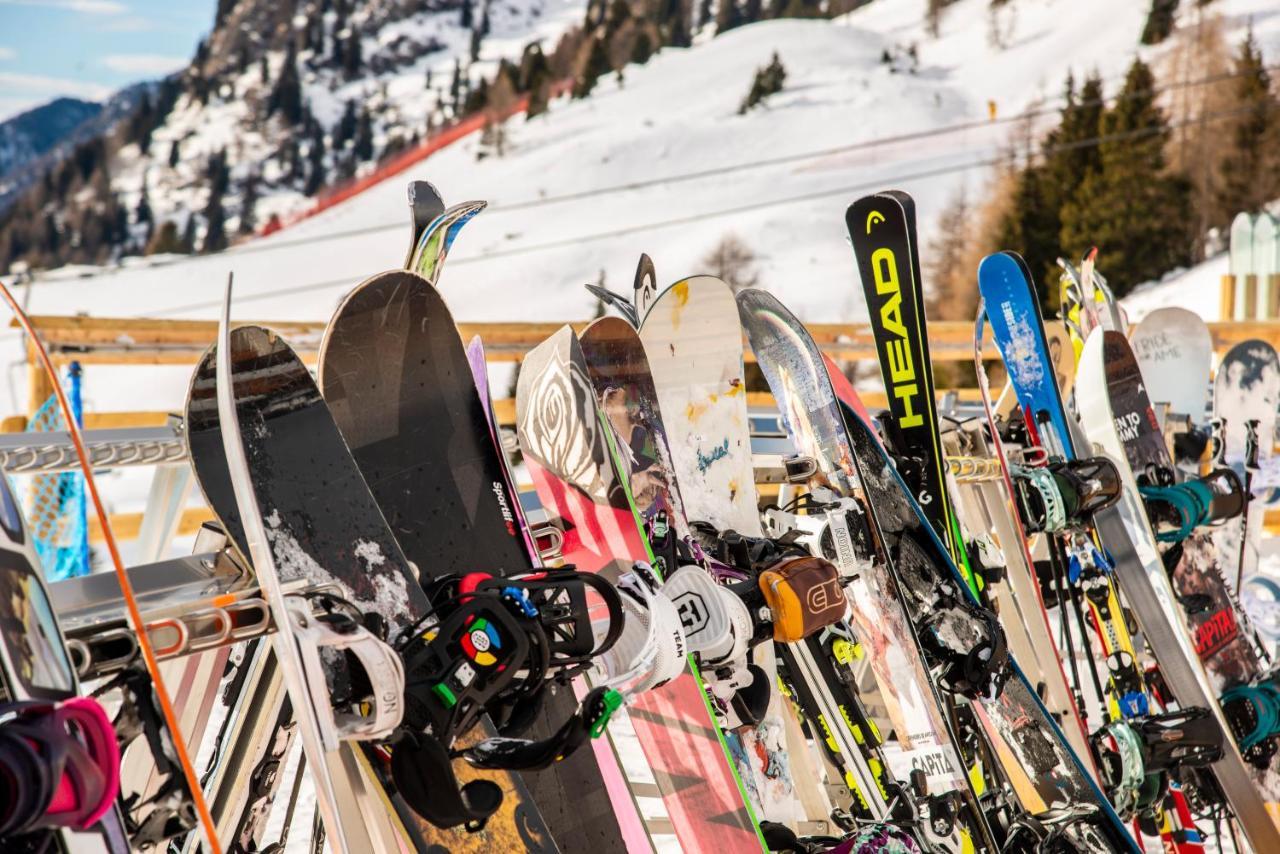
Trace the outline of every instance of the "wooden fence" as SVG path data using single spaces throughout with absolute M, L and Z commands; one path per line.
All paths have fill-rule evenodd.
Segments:
M 58 316 L 37 316 L 32 319 L 56 366 L 76 361 L 86 365 L 141 366 L 193 366 L 217 335 L 216 321 Z M 519 362 L 527 352 L 564 324 L 560 322 L 459 323 L 459 331 L 463 341 L 480 334 L 490 363 Z M 821 349 L 836 360 L 876 362 L 874 343 L 868 324 L 808 324 L 808 328 Z M 974 354 L 972 322 L 934 322 L 929 327 L 931 357 L 939 363 L 971 363 Z M 1280 348 L 1280 320 L 1209 323 L 1216 351 L 1220 354 L 1241 341 L 1259 337 Z M 180 411 L 184 401 L 174 400 L 171 409 L 159 411 L 98 411 L 85 413 L 85 428 L 97 429 L 164 425 L 170 413 Z M 27 363 L 28 392 L 27 411 L 0 420 L 0 432 L 24 431 L 29 418 L 53 391 L 37 359 L 29 351 Z M 281 333 L 308 363 L 314 363 L 324 326 L 322 322 L 271 321 L 262 323 Z M 514 400 L 497 399 L 494 406 L 499 422 L 508 426 L 514 422 Z M 124 514 L 112 522 L 123 535 L 138 529 L 138 514 Z M 192 532 L 206 517 L 197 511 L 188 511 L 179 530 Z M 872 409 L 885 407 L 884 393 L 863 393 L 864 400 Z M 755 406 L 771 406 L 774 400 L 766 393 L 752 393 L 748 399 Z M 997 354 L 989 339 L 984 342 L 984 358 L 996 359 Z M 976 389 L 958 388 L 962 400 L 976 400 Z M 569 324 L 579 331 L 590 321 L 574 321 Z M 1280 526 L 1280 513 L 1273 521 Z

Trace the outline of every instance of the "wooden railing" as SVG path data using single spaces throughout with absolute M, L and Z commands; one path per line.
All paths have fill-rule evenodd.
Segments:
M 214 321 L 58 316 L 37 316 L 32 319 L 56 366 L 76 361 L 86 365 L 194 365 L 218 334 Z M 561 322 L 459 323 L 459 333 L 464 341 L 478 334 L 484 340 L 487 359 L 496 363 L 517 361 L 561 326 Z M 877 357 L 869 325 L 814 323 L 807 326 L 821 349 L 836 360 L 876 362 Z M 971 363 L 973 356 L 973 323 L 934 321 L 929 327 L 932 360 L 941 363 Z M 1209 323 L 1216 351 L 1220 354 L 1241 341 L 1259 337 L 1280 348 L 1280 320 Z M 102 411 L 85 413 L 85 427 L 90 429 L 164 425 L 170 412 L 180 412 L 184 402 L 175 399 L 167 411 Z M 29 418 L 53 391 L 37 360 L 29 351 L 27 413 L 0 419 L 0 433 L 24 430 Z M 322 322 L 269 321 L 263 323 L 281 333 L 308 363 L 314 363 L 324 327 Z M 501 424 L 509 426 L 514 420 L 514 400 L 497 399 L 494 410 Z M 136 531 L 139 520 L 125 513 L 117 518 L 119 531 Z M 862 395 L 869 408 L 884 408 L 883 393 L 866 392 Z M 753 393 L 749 398 L 754 406 L 771 406 L 774 400 L 766 393 Z M 189 528 L 198 526 L 201 516 L 192 510 L 182 523 Z M 958 389 L 962 400 L 976 400 L 974 388 Z M 989 340 L 984 343 L 984 357 L 994 359 L 998 355 Z M 570 323 L 579 332 L 590 321 L 575 321 Z M 748 348 L 745 358 L 753 360 Z M 1273 520 L 1280 526 L 1280 514 Z

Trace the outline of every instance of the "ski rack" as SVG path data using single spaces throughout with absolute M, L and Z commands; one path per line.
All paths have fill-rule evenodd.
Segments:
M 175 659 L 265 636 L 275 629 L 268 609 L 251 575 L 239 567 L 226 549 L 128 568 L 150 638 L 160 660 Z M 96 680 L 118 672 L 137 657 L 137 640 L 127 623 L 124 602 L 114 575 L 93 574 L 50 584 L 50 596 L 63 626 L 73 663 L 82 680 Z M 310 589 L 304 581 L 286 583 L 286 593 L 299 593 Z
M 173 464 L 187 462 L 188 454 L 179 419 L 174 417 L 169 425 L 158 427 L 91 430 L 83 434 L 93 468 L 108 468 Z M 67 432 L 0 433 L 0 468 L 10 474 L 54 473 L 79 470 L 75 448 Z

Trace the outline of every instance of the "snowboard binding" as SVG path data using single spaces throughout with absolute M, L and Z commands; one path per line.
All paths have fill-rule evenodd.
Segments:
M 1102 774 L 1109 797 L 1122 818 L 1151 816 L 1161 807 L 1171 776 L 1185 769 L 1206 767 L 1222 757 L 1223 749 L 1221 734 L 1208 711 L 1200 707 L 1131 718 L 1109 723 L 1090 736 L 1090 743 Z
M 1188 479 L 1180 483 L 1173 483 L 1173 474 L 1167 470 L 1151 467 L 1139 478 L 1139 488 L 1156 531 L 1157 540 L 1166 543 L 1181 543 L 1199 527 L 1219 524 L 1244 513 L 1246 501 L 1243 484 L 1232 469 L 1224 467 L 1216 469 L 1205 477 Z
M 151 676 L 134 660 L 109 681 L 98 687 L 93 694 L 95 698 L 117 689 L 121 690 L 122 703 L 112 723 L 121 755 L 138 736 L 144 736 L 161 782 L 150 796 L 144 798 L 142 793 L 135 792 L 121 798 L 126 831 L 134 848 L 154 849 L 168 840 L 187 834 L 198 825 L 198 817 L 152 688 Z
M 1087 525 L 1094 514 L 1115 504 L 1121 496 L 1122 488 L 1118 471 L 1112 461 L 1103 456 L 1070 461 L 1056 460 L 1039 467 L 1021 465 L 1011 468 L 1020 512 L 1029 532 L 1055 532 Z
M 501 789 L 491 781 L 480 779 L 460 785 L 451 765 L 456 757 L 485 769 L 539 770 L 570 755 L 588 739 L 600 735 L 623 698 L 615 689 L 603 685 L 588 694 L 571 717 L 553 735 L 537 741 L 516 737 L 536 719 L 550 684 L 567 681 L 612 648 L 623 632 L 623 606 L 618 591 L 602 577 L 565 568 L 505 579 L 478 572 L 439 579 L 428 591 L 433 610 L 398 644 L 406 672 L 404 723 L 391 749 L 391 776 L 411 807 L 429 822 L 441 827 L 464 826 L 468 831 L 480 830 L 502 803 Z M 497 724 L 500 735 L 456 752 L 451 745 L 487 715 Z M 589 589 L 608 617 L 600 635 L 590 617 Z
M 110 809 L 119 790 L 120 754 L 114 729 L 101 705 L 91 697 L 73 697 L 57 702 L 25 701 L 0 704 L 0 839 L 7 847 L 15 838 L 50 828 L 88 829 Z
M 1268 768 L 1279 748 L 1276 737 L 1280 735 L 1280 688 L 1272 681 L 1268 680 L 1253 684 L 1232 686 L 1221 695 L 1221 706 L 1229 727 L 1239 746 L 1244 759 L 1259 768 Z

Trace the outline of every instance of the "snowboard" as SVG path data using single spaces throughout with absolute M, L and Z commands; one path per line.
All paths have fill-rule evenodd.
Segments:
M 615 581 L 636 561 L 653 562 L 639 514 L 629 494 L 629 480 L 617 466 L 609 422 L 599 410 L 583 352 L 572 329 L 565 326 L 525 356 L 517 382 L 517 431 L 524 459 L 543 507 L 564 526 L 563 559 L 583 571 L 596 571 Z M 723 846 L 733 850 L 754 850 L 764 845 L 721 733 L 691 662 L 690 669 L 668 683 L 632 697 L 628 711 L 682 848 L 701 851 Z
M 657 392 L 642 341 L 636 330 L 620 317 L 605 317 L 592 322 L 580 335 L 580 344 L 600 407 L 614 433 L 615 444 L 630 480 L 629 492 L 649 532 L 668 524 L 679 539 L 689 543 L 691 534 L 681 497 L 680 480 L 696 479 L 696 473 L 675 470 Z M 735 754 L 743 756 L 739 772 L 750 777 L 754 805 L 764 819 L 786 823 L 795 820 L 795 786 L 782 740 L 786 731 L 782 701 L 775 691 L 761 724 L 741 735 L 738 731 L 725 733 Z M 658 555 L 659 560 L 674 562 L 676 555 L 672 553 Z M 728 341 L 740 360 L 741 349 L 735 340 Z M 776 667 L 766 669 L 766 673 L 776 673 Z M 672 571 L 677 567 L 668 565 L 664 571 Z
M 485 403 L 475 383 L 475 371 L 442 296 L 422 277 L 402 270 L 375 275 L 353 290 L 339 306 L 326 329 L 320 348 L 319 384 L 355 460 L 408 559 L 428 577 L 480 569 L 500 575 L 531 571 L 536 565 L 503 458 L 497 446 Z M 507 794 L 501 813 L 489 822 L 518 830 L 529 825 L 535 836 L 575 851 L 604 843 L 619 844 L 621 828 L 595 755 L 581 751 L 538 773 L 498 773 Z M 550 693 L 544 712 L 528 731 L 532 738 L 546 738 L 578 705 L 570 690 Z M 456 762 L 460 777 L 467 768 Z
M 741 356 L 726 359 L 724 341 L 741 341 L 741 329 L 732 310 L 727 310 L 733 296 L 721 279 L 700 275 L 675 283 L 648 307 L 640 331 L 669 440 L 674 470 L 698 473 L 699 489 L 686 489 L 684 510 L 688 519 L 710 523 L 718 530 L 733 529 L 745 534 L 759 535 L 760 523 L 753 490 L 746 487 L 754 482 L 745 405 L 741 405 L 746 393 Z
M 1216 698 L 1229 673 L 1250 670 L 1240 647 L 1197 644 L 1182 611 L 1175 585 L 1209 585 L 1225 596 L 1222 573 L 1212 565 L 1212 554 L 1200 544 L 1184 554 L 1171 583 L 1137 488 L 1133 465 L 1168 465 L 1168 457 L 1135 356 L 1122 334 L 1099 329 L 1091 335 L 1082 354 L 1077 402 L 1088 438 L 1106 451 L 1116 462 L 1126 486 L 1119 519 L 1104 524 L 1103 533 L 1108 544 L 1126 541 L 1123 536 L 1110 536 L 1109 525 L 1120 524 L 1132 545 L 1126 552 L 1116 553 L 1116 571 L 1148 641 L 1157 654 L 1163 678 L 1182 708 L 1199 707 L 1210 710 L 1224 733 L 1230 732 Z M 1226 739 L 1224 757 L 1211 767 L 1239 822 L 1256 851 L 1274 850 L 1280 843 L 1280 777 L 1274 769 L 1259 769 L 1244 761 L 1230 739 Z
M 1208 412 L 1209 374 L 1214 354 L 1212 337 L 1205 322 L 1193 312 L 1177 307 L 1163 307 L 1152 312 L 1134 327 L 1130 342 L 1142 374 L 1146 381 L 1148 395 L 1153 402 L 1166 404 L 1173 412 L 1189 416 L 1193 424 L 1200 425 L 1206 423 Z
M 1252 339 L 1233 346 L 1223 357 L 1217 371 L 1214 387 L 1213 415 L 1224 422 L 1225 460 L 1245 482 L 1246 425 L 1249 420 L 1257 419 L 1258 461 L 1259 470 L 1252 477 L 1252 490 L 1255 500 L 1250 501 L 1247 519 L 1229 521 L 1215 532 L 1215 544 L 1229 559 L 1225 574 L 1234 583 L 1237 576 L 1246 579 L 1256 572 L 1266 507 L 1277 499 L 1280 491 L 1274 488 L 1280 459 L 1273 455 L 1277 408 L 1280 404 L 1280 359 L 1274 347 L 1265 341 Z M 1240 557 L 1242 535 L 1245 539 L 1242 566 Z
M 427 602 L 358 471 L 307 368 L 285 341 L 262 326 L 245 326 L 224 334 L 230 385 L 225 403 L 219 399 L 218 344 L 211 347 L 195 370 L 187 408 L 188 441 L 197 478 L 213 512 L 248 565 L 251 561 L 268 596 L 276 596 L 267 585 L 316 587 L 330 585 L 362 611 L 379 615 L 396 635 L 427 611 Z M 328 745 L 314 723 L 301 726 L 303 742 L 327 799 L 325 826 L 333 834 L 338 820 L 347 844 L 359 847 L 392 844 L 404 831 L 388 819 L 354 748 L 338 743 Z M 325 687 L 307 685 L 299 662 L 280 661 L 287 681 L 299 684 L 289 692 L 296 708 L 327 700 Z M 278 626 L 283 623 L 283 598 L 271 606 Z M 224 416 L 235 418 L 235 431 L 224 437 Z M 341 506 L 331 502 L 334 494 L 344 496 Z M 242 449 L 233 460 L 230 447 Z

